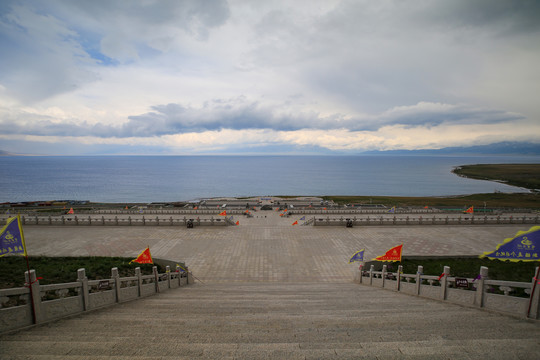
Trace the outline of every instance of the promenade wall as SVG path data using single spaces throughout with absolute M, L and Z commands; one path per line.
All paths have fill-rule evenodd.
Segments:
M 26 283 L 25 287 L 0 290 L 0 334 L 36 324 L 40 324 L 112 305 L 145 297 L 193 283 L 193 276 L 185 266 L 187 272 L 183 272 L 176 264 L 176 271 L 170 271 L 171 266 L 166 265 L 166 273 L 158 273 L 157 266 L 153 267 L 153 274 L 143 276 L 139 267 L 135 268 L 135 274 L 131 277 L 119 277 L 117 268 L 112 268 L 110 279 L 92 280 L 87 279 L 84 268 L 77 271 L 77 281 L 69 283 L 58 284 L 40 285 L 35 270 L 25 271 Z

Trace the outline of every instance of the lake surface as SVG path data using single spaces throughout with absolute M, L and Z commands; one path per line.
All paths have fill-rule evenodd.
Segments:
M 102 156 L 46 157 L 8 156 L 0 157 L 0 202 L 63 200 L 89 200 L 95 202 L 166 202 L 190 200 L 202 198 L 277 195 L 339 195 L 440 196 L 495 192 L 519 192 L 524 190 L 498 183 L 461 178 L 451 173 L 453 167 L 467 164 L 490 163 L 540 163 L 540 157 L 534 156 L 529 157 L 489 156 L 480 157 L 422 156 L 376 156 Z

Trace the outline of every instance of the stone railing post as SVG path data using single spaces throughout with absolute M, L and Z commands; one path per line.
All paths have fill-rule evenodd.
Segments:
M 168 284 L 168 288 L 170 289 L 171 287 L 171 276 L 170 267 L 168 264 L 166 267 L 167 280 Z
M 359 280 L 359 284 L 362 284 L 363 282 L 363 265 L 364 267 L 363 261 L 359 266 L 360 276 Z
M 400 291 L 401 275 L 403 272 L 403 266 L 401 265 L 398 266 L 397 277 L 397 284 L 396 289 L 398 292 Z
M 448 277 L 450 273 L 450 267 L 448 266 L 444 266 L 444 269 L 442 278 L 440 282 L 441 288 L 441 298 L 442 300 L 446 300 L 447 298 L 447 293 Z
M 532 278 L 531 290 L 534 289 L 534 293 L 532 290 L 530 296 L 530 303 L 527 316 L 530 318 L 539 319 L 540 317 L 540 279 L 536 278 L 536 274 L 538 274 L 538 266 L 535 269 L 533 280 Z M 533 312 L 535 316 L 531 316 Z
M 145 224 L 145 218 L 143 214 L 142 221 L 143 227 Z
M 130 227 L 132 225 L 132 221 L 131 216 L 128 216 L 128 221 Z
M 120 302 L 121 301 L 120 296 L 120 280 L 118 269 L 117 267 L 113 267 L 111 271 L 111 276 L 114 281 L 115 285 L 115 290 L 116 302 Z
M 418 266 L 417 272 L 416 275 L 416 295 L 420 295 L 422 279 L 421 277 L 423 273 L 423 266 Z
M 382 288 L 386 287 L 385 286 L 385 280 L 387 272 L 387 265 L 385 265 L 387 264 L 383 265 L 382 272 Z
M 89 310 L 89 292 L 88 279 L 85 274 L 85 270 L 86 269 L 82 268 L 77 270 L 77 281 L 82 284 L 81 285 L 81 292 L 83 303 L 83 310 L 85 311 Z
M 136 267 L 135 270 L 135 276 L 137 277 L 138 291 L 138 297 L 141 297 L 142 291 L 142 287 L 143 283 L 141 269 L 140 267 Z
M 187 277 L 187 284 L 193 284 L 194 282 L 193 276 L 191 272 L 189 271 L 189 267 L 186 267 Z
M 31 302 L 33 314 L 33 319 L 35 324 L 39 324 L 39 323 L 43 322 L 44 315 L 41 306 L 41 298 L 39 281 L 36 276 L 35 270 L 25 271 L 25 277 L 26 283 L 30 290 Z
M 373 281 L 373 277 L 374 265 L 371 265 L 370 268 L 369 276 L 370 278 L 370 286 L 371 286 Z
M 479 307 L 484 307 L 485 292 L 484 287 L 485 287 L 484 283 L 488 276 L 488 268 L 481 265 L 480 270 L 480 279 L 477 281 L 476 286 L 476 292 L 474 301 L 474 305 L 478 306 Z
M 182 286 L 181 279 L 182 278 L 181 275 L 181 270 L 180 265 L 177 264 L 176 267 L 176 271 L 178 274 L 178 286 L 180 287 Z
M 155 287 L 155 293 L 159 293 L 159 278 L 158 273 L 157 266 L 153 266 L 152 270 L 154 275 Z

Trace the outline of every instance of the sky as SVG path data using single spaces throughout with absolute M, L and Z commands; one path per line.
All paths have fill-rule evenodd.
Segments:
M 376 150 L 407 150 L 482 145 L 505 141 L 540 143 L 540 1 L 461 0 L 369 1 L 297 0 L 272 1 L 224 0 L 140 0 L 136 1 L 2 0 L 0 10 L 0 150 L 15 153 L 61 155 L 105 155 L 128 154 L 171 155 L 226 154 L 352 154 Z

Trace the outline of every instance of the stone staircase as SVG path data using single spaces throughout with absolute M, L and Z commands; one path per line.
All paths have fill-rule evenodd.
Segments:
M 386 290 L 349 283 L 288 283 L 260 282 L 256 283 L 198 283 L 135 301 L 125 303 L 13 333 L 0 336 L 0 359 L 260 359 L 525 359 L 540 359 L 540 328 L 538 322 L 522 320 L 486 311 L 401 294 Z

